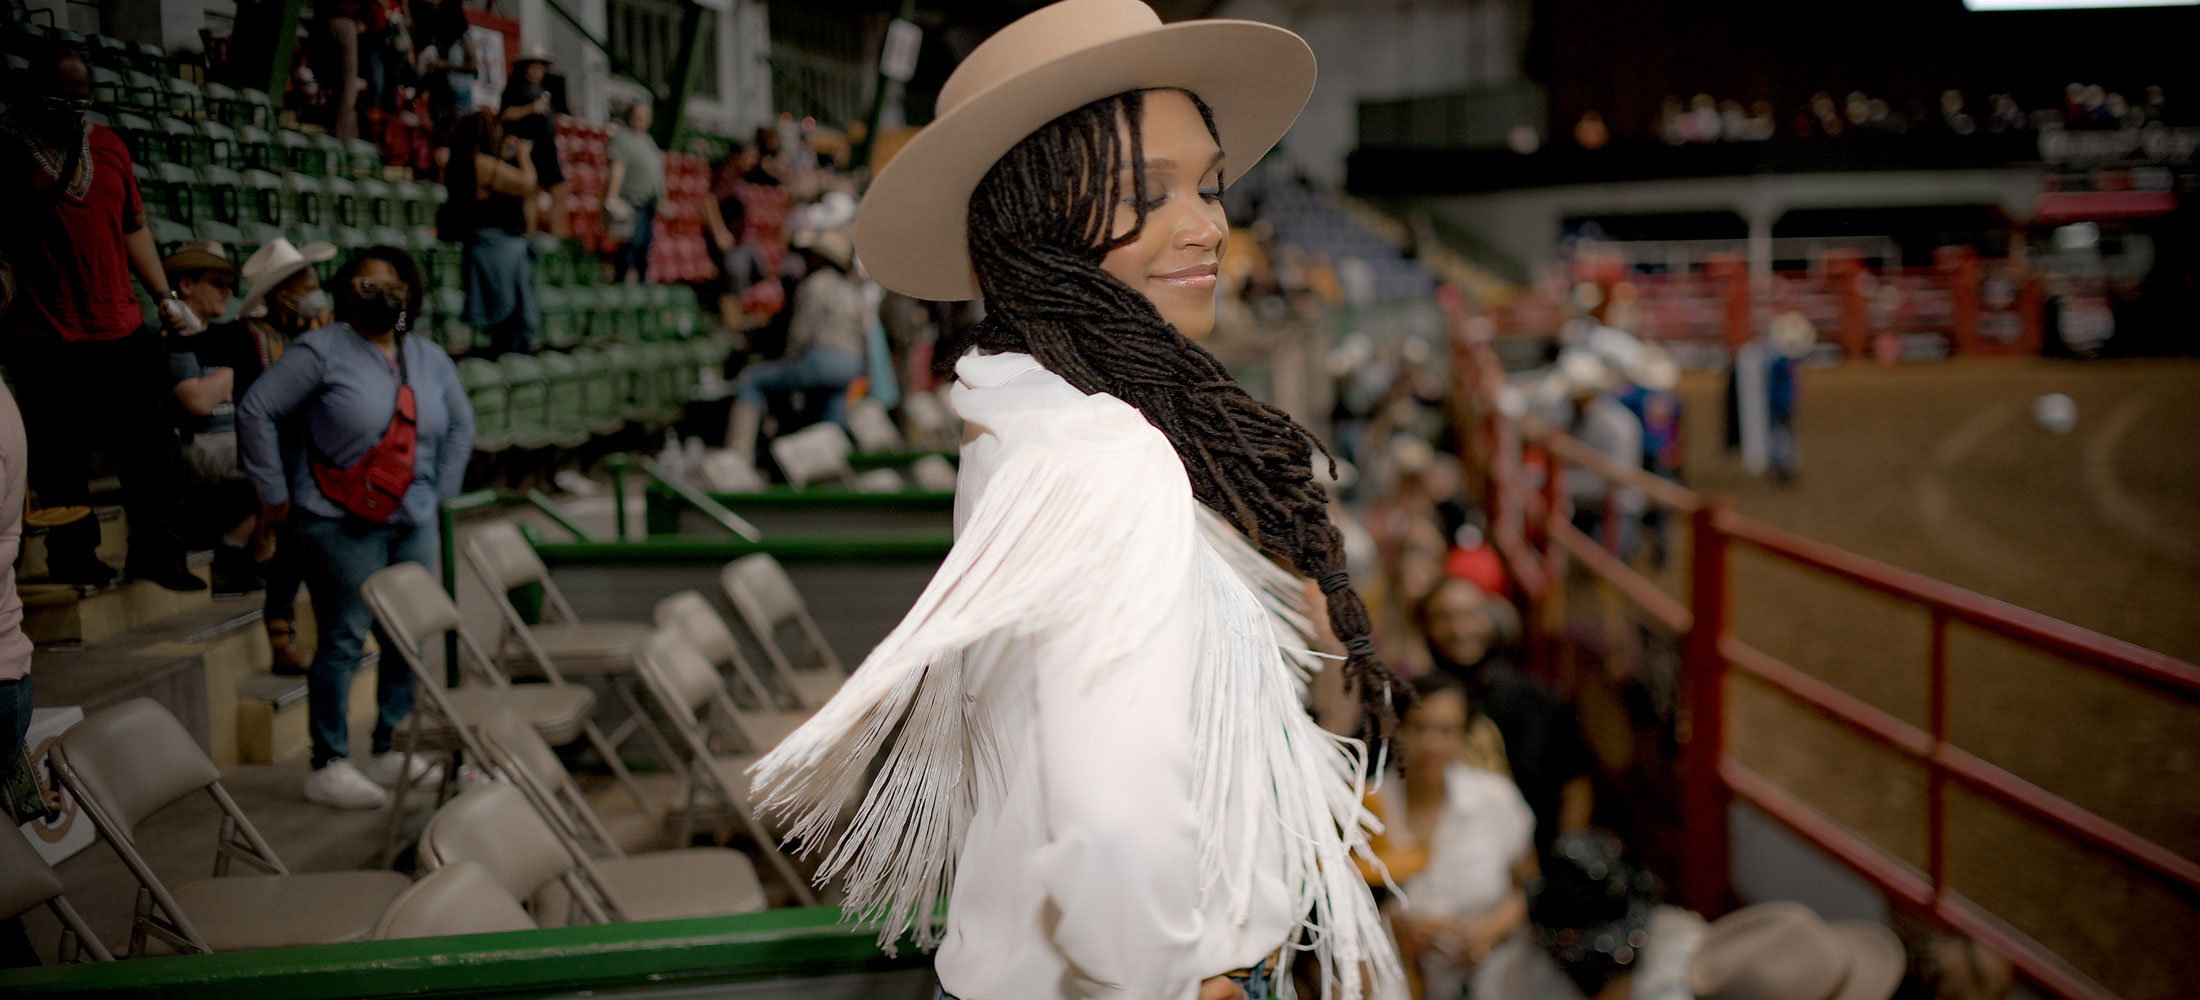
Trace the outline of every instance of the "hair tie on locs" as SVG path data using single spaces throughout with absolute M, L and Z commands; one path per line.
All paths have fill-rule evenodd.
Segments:
M 1321 576 L 1318 582 L 1319 590 L 1325 595 L 1332 595 L 1351 586 L 1349 573 L 1344 570 L 1337 570 Z
M 1347 656 L 1354 659 L 1373 657 L 1376 651 L 1376 644 L 1372 636 L 1364 634 L 1345 639 L 1343 643 Z

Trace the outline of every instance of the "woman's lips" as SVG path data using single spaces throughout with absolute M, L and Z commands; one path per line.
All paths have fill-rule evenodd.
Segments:
M 1212 263 L 1155 276 L 1154 280 L 1182 288 L 1194 290 L 1212 290 L 1216 283 L 1216 268 Z

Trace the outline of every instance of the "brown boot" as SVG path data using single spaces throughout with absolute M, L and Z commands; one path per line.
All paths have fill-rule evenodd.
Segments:
M 284 676 L 300 676 L 307 673 L 307 659 L 297 645 L 294 624 L 290 619 L 270 619 L 265 622 L 272 653 L 271 673 Z

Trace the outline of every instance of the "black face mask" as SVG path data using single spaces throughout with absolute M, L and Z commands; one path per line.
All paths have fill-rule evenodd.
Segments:
M 391 331 L 402 332 L 399 322 L 405 318 L 406 300 L 394 291 L 384 291 L 372 296 L 366 296 L 353 292 L 346 295 L 344 314 L 347 321 L 362 334 L 378 334 Z

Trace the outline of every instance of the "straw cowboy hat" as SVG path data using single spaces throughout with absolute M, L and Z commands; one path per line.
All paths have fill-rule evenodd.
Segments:
M 825 258 L 844 270 L 849 270 L 853 267 L 854 250 L 848 235 L 839 229 L 829 229 L 821 231 L 806 231 L 797 233 L 789 242 L 792 247 L 799 250 L 808 250 Z
M 1807 906 L 1792 902 L 1776 902 L 1747 907 L 1711 924 L 1690 967 L 1690 985 L 1698 1000 L 1889 1000 L 1905 974 L 1906 958 L 1901 941 L 1886 927 L 1862 921 L 1843 921 L 1829 925 Z
M 1016 144 L 1055 118 L 1093 101 L 1135 89 L 1180 88 L 1196 94 L 1212 109 L 1225 159 L 1226 184 L 1253 166 L 1290 128 L 1313 89 L 1316 61 L 1301 37 L 1281 27 L 1252 21 L 1213 19 L 1163 25 L 1150 7 L 1138 0 L 1062 0 L 1015 21 L 976 48 L 953 72 L 939 93 L 939 116 L 905 145 L 870 186 L 855 223 L 854 246 L 870 274 L 885 287 L 924 300 L 964 300 L 980 295 L 968 254 L 966 223 L 970 194 L 995 163 Z
M 175 252 L 162 260 L 163 271 L 173 280 L 182 276 L 212 272 L 225 273 L 234 276 L 237 272 L 237 266 L 225 256 L 221 243 L 209 241 L 185 243 Z
M 299 249 L 284 238 L 277 238 L 260 247 L 246 262 L 242 270 L 242 278 L 249 288 L 242 301 L 240 316 L 256 317 L 264 314 L 263 300 L 268 293 L 301 270 L 314 264 L 331 259 L 337 254 L 337 247 L 325 242 L 312 242 Z

